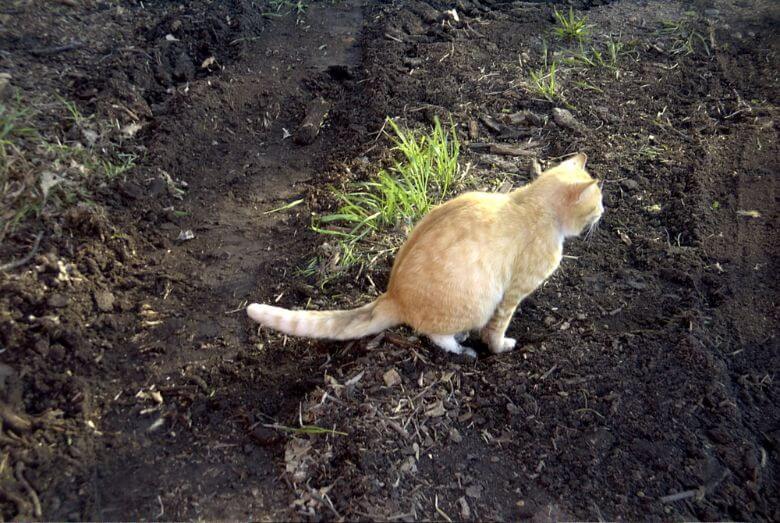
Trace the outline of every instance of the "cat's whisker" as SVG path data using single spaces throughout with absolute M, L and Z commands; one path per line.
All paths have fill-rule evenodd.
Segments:
M 585 238 L 586 242 L 590 242 L 591 238 L 592 238 L 593 234 L 597 228 L 599 221 L 599 219 L 594 220 L 589 226 L 587 231 L 585 235 Z

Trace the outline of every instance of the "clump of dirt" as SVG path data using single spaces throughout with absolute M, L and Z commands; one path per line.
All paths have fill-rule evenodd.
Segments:
M 726 1 L 684 7 L 668 0 L 574 3 L 576 16 L 587 16 L 589 37 L 581 46 L 555 38 L 553 6 L 541 3 L 462 0 L 454 6 L 431 2 L 233 2 L 174 4 L 55 3 L 2 10 L 0 70 L 25 103 L 37 103 L 39 129 L 49 122 L 75 161 L 59 163 L 67 177 L 98 170 L 85 160 L 111 160 L 113 177 L 91 178 L 84 192 L 3 240 L 1 261 L 18 260 L 0 273 L 0 514 L 9 519 L 594 519 L 778 519 L 778 430 L 776 270 L 777 44 L 771 36 L 777 6 Z M 358 303 L 382 289 L 388 261 L 343 274 L 322 289 L 309 265 L 325 240 L 309 230 L 310 216 L 330 205 L 327 183 L 372 175 L 389 153 L 380 132 L 387 115 L 424 128 L 437 118 L 454 123 L 462 143 L 461 162 L 482 190 L 523 184 L 530 178 L 535 157 L 546 162 L 576 150 L 588 153 L 590 171 L 602 180 L 607 210 L 597 236 L 567 243 L 564 264 L 545 286 L 525 301 L 509 329 L 521 348 L 512 353 L 467 361 L 449 358 L 403 329 L 366 340 L 337 344 L 288 339 L 250 325 L 242 312 L 248 300 L 323 308 Z M 530 75 L 557 63 L 558 98 L 551 102 L 535 89 Z M 292 138 L 317 103 L 328 109 L 318 133 L 298 144 Z M 55 162 L 28 147 L 32 174 Z M 66 118 L 58 95 L 78 110 Z

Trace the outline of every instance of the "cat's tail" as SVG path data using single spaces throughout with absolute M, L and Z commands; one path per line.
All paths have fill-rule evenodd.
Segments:
M 375 334 L 401 323 L 396 306 L 387 295 L 383 294 L 373 302 L 358 308 L 350 310 L 314 311 L 290 310 L 263 304 L 252 303 L 247 308 L 247 313 L 250 318 L 264 326 L 290 335 L 314 338 L 322 338 L 341 340 L 353 339 Z

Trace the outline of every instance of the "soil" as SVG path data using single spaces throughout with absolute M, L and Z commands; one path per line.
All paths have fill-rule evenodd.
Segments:
M 780 430 L 777 284 L 778 4 L 770 1 L 574 1 L 596 35 L 611 35 L 631 44 L 618 67 L 561 71 L 567 105 L 579 126 L 556 126 L 552 108 L 523 85 L 529 71 L 540 67 L 545 44 L 555 51 L 553 5 L 533 2 L 463 0 L 454 5 L 430 0 L 309 2 L 303 12 L 247 0 L 126 3 L 78 1 L 16 2 L 0 8 L 0 68 L 24 97 L 57 92 L 97 120 L 142 126 L 117 146 L 141 157 L 131 174 L 99 190 L 97 208 L 76 206 L 64 215 L 62 228 L 46 234 L 30 264 L 0 274 L 0 446 L 0 513 L 2 518 L 63 520 L 308 519 L 500 520 L 623 519 L 780 520 Z M 357 304 L 383 288 L 391 260 L 342 275 L 324 288 L 298 270 L 322 250 L 323 238 L 309 229 L 311 213 L 329 209 L 328 184 L 368 176 L 393 153 L 380 132 L 388 115 L 412 127 L 429 126 L 434 116 L 453 119 L 464 141 L 461 162 L 489 191 L 504 179 L 518 186 L 530 179 L 530 158 L 489 155 L 469 142 L 538 142 L 538 158 L 549 161 L 577 150 L 588 153 L 590 171 L 604 182 L 606 214 L 592 239 L 567 241 L 563 267 L 523 305 L 509 328 L 520 348 L 511 353 L 468 361 L 440 353 L 402 328 L 370 340 L 336 343 L 284 338 L 252 326 L 242 310 L 248 300 L 324 308 Z M 290 137 L 320 97 L 330 106 L 324 125 L 312 143 L 301 146 Z M 675 53 L 674 35 L 660 33 L 661 22 L 692 16 L 693 53 Z M 19 259 L 31 246 L 20 239 L 2 252 Z M 510 124 L 506 115 L 528 110 L 539 118 Z M 303 425 L 326 429 L 317 434 L 294 429 Z M 300 205 L 268 213 L 300 198 Z M 194 239 L 176 240 L 187 229 Z

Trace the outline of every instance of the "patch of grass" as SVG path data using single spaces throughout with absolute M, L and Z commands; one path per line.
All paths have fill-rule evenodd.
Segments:
M 287 210 L 295 207 L 299 205 L 304 202 L 304 199 L 299 199 L 294 201 L 276 208 L 264 212 L 265 215 L 271 214 Z
M 644 144 L 638 150 L 638 155 L 642 160 L 659 162 L 665 164 L 671 163 L 669 156 L 670 151 L 668 146 L 664 144 Z
M 57 220 L 63 210 L 73 205 L 90 201 L 94 186 L 125 176 L 135 167 L 136 155 L 117 153 L 107 142 L 97 146 L 87 146 L 77 141 L 65 141 L 61 127 L 51 125 L 52 120 L 68 122 L 64 126 L 91 130 L 93 116 L 84 116 L 72 102 L 59 98 L 60 104 L 42 106 L 55 107 L 51 115 L 27 109 L 28 105 L 19 99 L 7 104 L 0 104 L 0 243 L 21 230 L 44 226 L 51 220 Z
M 670 37 L 671 41 L 670 53 L 673 55 L 690 55 L 695 53 L 697 45 L 700 45 L 708 56 L 711 54 L 706 40 L 703 35 L 694 29 L 694 25 L 696 21 L 696 15 L 689 14 L 677 20 L 667 20 L 661 21 L 661 27 L 658 31 L 658 35 Z
M 68 114 L 67 118 L 73 122 L 76 125 L 80 126 L 92 118 L 91 116 L 87 117 L 82 114 L 76 105 L 72 102 L 61 97 L 62 96 L 57 95 L 57 97 L 64 106 Z
M 558 37 L 565 40 L 581 42 L 585 40 L 589 34 L 589 30 L 586 17 L 577 17 L 571 6 L 568 15 L 554 8 L 554 15 L 558 25 L 552 30 Z
M 18 139 L 31 136 L 35 134 L 34 129 L 26 124 L 26 119 L 29 114 L 28 110 L 0 104 L 0 183 L 4 182 L 8 172 L 10 159 L 9 154 L 18 150 L 16 143 Z
M 530 85 L 533 92 L 547 100 L 554 103 L 562 100 L 561 87 L 556 77 L 558 69 L 557 63 L 553 62 L 548 65 L 545 59 L 545 64 L 538 69 L 530 71 Z
M 600 93 L 604 93 L 603 89 L 602 89 L 597 86 L 585 81 L 575 81 L 574 84 L 582 89 L 594 91 Z
M 340 204 L 336 212 L 315 218 L 312 228 L 321 234 L 335 236 L 339 246 L 338 260 L 330 264 L 345 268 L 360 263 L 372 252 L 371 240 L 386 251 L 393 251 L 376 238 L 393 229 L 409 228 L 425 214 L 448 197 L 459 178 L 460 171 L 458 161 L 460 146 L 454 128 L 446 130 L 437 119 L 430 133 L 422 133 L 402 128 L 389 118 L 387 123 L 391 130 L 390 137 L 399 156 L 391 168 L 379 172 L 375 179 L 364 182 L 352 182 L 343 189 L 334 190 L 333 195 Z
M 288 13 L 294 12 L 299 16 L 305 13 L 308 4 L 302 0 L 268 0 L 268 6 L 272 11 L 263 13 L 264 16 L 282 16 Z M 286 13 L 281 12 L 286 10 Z
M 136 155 L 132 154 L 119 153 L 117 156 L 117 161 L 104 160 L 100 160 L 103 174 L 110 180 L 117 178 L 122 175 L 123 175 L 132 170 L 135 166 Z
M 459 143 L 454 132 L 447 132 L 437 120 L 431 134 L 422 134 L 402 129 L 392 120 L 387 121 L 393 132 L 394 149 L 403 156 L 391 169 L 380 171 L 376 180 L 352 184 L 346 191 L 336 191 L 334 195 L 341 205 L 336 213 L 323 216 L 318 220 L 320 224 L 340 223 L 348 226 L 348 231 L 317 228 L 318 232 L 336 235 L 352 241 L 359 239 L 369 232 L 404 224 L 410 226 L 437 204 L 448 194 L 458 171 Z
M 614 40 L 610 38 L 602 48 L 592 45 L 587 48 L 581 44 L 577 51 L 573 51 L 565 60 L 567 64 L 574 66 L 582 66 L 592 68 L 600 68 L 614 70 L 618 69 L 619 58 L 631 52 L 626 44 L 622 42 Z
M 344 432 L 312 425 L 303 425 L 299 427 L 290 427 L 277 424 L 266 424 L 264 426 L 272 429 L 299 434 L 316 435 L 321 435 L 325 434 L 330 435 L 334 435 L 347 436 L 348 434 Z

